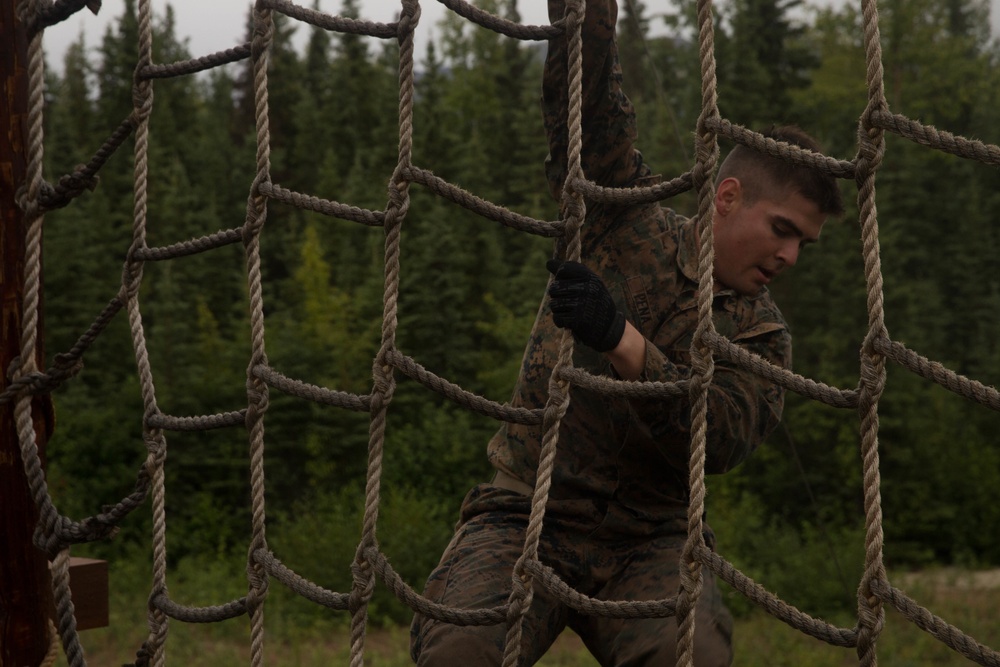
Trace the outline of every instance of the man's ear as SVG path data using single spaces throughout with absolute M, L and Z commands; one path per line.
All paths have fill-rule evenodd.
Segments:
M 721 181 L 716 188 L 715 203 L 716 215 L 725 217 L 727 215 L 738 206 L 742 200 L 742 185 L 738 178 L 732 177 L 728 177 Z

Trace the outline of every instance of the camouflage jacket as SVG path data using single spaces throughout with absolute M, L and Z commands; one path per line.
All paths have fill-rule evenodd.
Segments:
M 574 386 L 568 411 L 562 420 L 550 499 L 595 503 L 613 522 L 685 525 L 688 499 L 688 464 L 690 429 L 690 402 L 686 397 L 671 399 L 611 398 Z M 686 378 L 690 372 L 690 347 L 697 324 L 697 288 L 698 246 L 694 223 L 655 203 L 629 206 L 589 204 L 582 233 L 582 261 L 602 277 L 625 316 L 646 338 L 645 380 L 666 382 Z M 590 0 L 584 27 L 583 167 L 587 178 L 601 185 L 624 187 L 657 183 L 634 144 L 636 134 L 633 108 L 621 89 L 621 75 L 614 38 L 616 10 L 613 0 Z M 778 424 L 783 406 L 782 388 L 718 359 L 709 396 L 707 473 L 722 473 L 745 459 Z M 751 298 L 724 289 L 714 295 L 714 325 L 720 334 L 779 366 L 791 366 L 791 340 L 785 322 L 766 288 Z M 545 167 L 552 192 L 558 200 L 566 172 L 566 43 L 558 39 L 550 42 L 543 88 L 543 111 L 551 151 Z M 544 299 L 528 342 L 511 404 L 537 409 L 545 404 L 549 377 L 558 355 L 559 332 Z M 494 467 L 528 484 L 535 484 L 542 437 L 542 427 L 505 423 L 489 443 L 489 458 Z M 577 343 L 573 364 L 596 375 L 614 376 L 606 357 Z M 549 0 L 552 20 L 561 18 L 560 0 Z

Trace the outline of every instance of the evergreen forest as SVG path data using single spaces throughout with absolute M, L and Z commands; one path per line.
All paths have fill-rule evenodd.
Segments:
M 892 338 L 960 373 L 994 386 L 1000 379 L 1000 172 L 890 136 L 877 183 L 887 325 Z M 783 423 L 751 459 L 724 477 L 708 479 L 708 515 L 723 555 L 765 586 L 814 615 L 854 607 L 864 545 L 858 415 L 788 394 Z M 484 397 L 508 401 L 545 282 L 552 241 L 503 228 L 415 186 L 403 235 L 398 347 L 429 370 Z M 1000 567 L 1000 416 L 890 364 L 881 410 L 882 496 L 888 566 L 902 570 L 941 565 Z M 381 211 L 397 156 L 398 56 L 396 43 L 331 33 L 276 16 L 269 91 L 272 178 L 285 188 Z M 449 14 L 418 64 L 413 163 L 485 199 L 541 220 L 559 217 L 541 171 L 546 151 L 539 104 L 543 44 L 515 42 Z M 383 230 L 271 203 L 262 242 L 268 362 L 284 375 L 343 391 L 367 394 L 381 333 L 384 239 Z M 860 12 L 854 5 L 822 8 L 799 0 L 730 0 L 716 8 L 719 97 L 723 117 L 751 128 L 794 122 L 819 137 L 828 155 L 852 160 L 866 91 Z M 156 81 L 150 145 L 149 246 L 166 245 L 242 225 L 256 164 L 252 74 L 247 60 L 195 76 Z M 269 545 L 287 566 L 335 591 L 351 588 L 351 563 L 360 533 L 367 459 L 368 415 L 308 403 L 273 390 L 265 422 Z M 182 417 L 244 408 L 250 343 L 244 250 L 237 244 L 210 253 L 146 265 L 141 304 L 160 410 Z M 402 377 L 389 412 L 379 542 L 398 572 L 418 591 L 450 537 L 460 501 L 469 487 L 491 476 L 484 449 L 498 423 L 460 408 Z M 885 0 L 880 6 L 887 95 L 892 111 L 970 138 L 1000 144 L 1000 51 L 990 32 L 987 0 Z M 47 451 L 49 484 L 60 510 L 78 519 L 129 494 L 146 453 L 142 437 L 142 406 L 127 317 L 121 312 L 85 357 L 85 369 L 55 394 L 57 426 Z M 133 216 L 131 143 L 111 157 L 95 189 L 46 217 L 44 237 L 45 350 L 50 357 L 69 348 L 118 290 Z M 772 288 L 794 334 L 795 372 L 843 389 L 856 386 L 867 311 L 855 185 L 842 182 L 848 209 Z M 619 30 L 626 87 L 637 109 L 642 153 L 657 171 L 671 177 L 690 169 L 701 93 L 693 2 L 622 2 Z M 227 563 L 238 581 L 250 533 L 247 437 L 241 428 L 168 435 L 167 483 L 168 543 L 172 565 L 198 569 Z M 77 40 L 47 77 L 46 176 L 51 182 L 87 159 L 130 112 L 138 26 L 132 1 L 96 46 Z M 112 541 L 74 549 L 76 555 L 147 562 L 152 519 L 146 503 Z M 192 57 L 169 9 L 154 20 L 155 61 L 163 64 Z M 380 586 L 373 604 L 374 622 L 406 622 L 409 612 Z M 482 0 L 482 8 L 518 21 L 514 0 Z M 686 194 L 666 204 L 692 215 L 696 202 Z M 358 17 L 357 0 L 344 0 L 341 15 Z

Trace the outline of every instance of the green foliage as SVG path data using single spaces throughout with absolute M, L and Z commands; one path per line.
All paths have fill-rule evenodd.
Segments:
M 352 566 L 360 539 L 365 512 L 363 487 L 351 484 L 337 491 L 321 491 L 296 506 L 294 511 L 278 516 L 269 537 L 269 545 L 282 562 L 299 574 L 334 592 L 350 592 L 353 580 Z M 393 570 L 409 585 L 419 591 L 451 536 L 451 527 L 455 517 L 454 505 L 420 492 L 389 487 L 383 489 L 378 515 L 379 547 L 386 555 Z M 275 604 L 281 608 L 280 621 L 286 630 L 329 624 L 329 618 L 314 605 L 299 605 L 290 593 L 279 585 L 274 588 Z M 369 608 L 369 619 L 376 626 L 409 622 L 413 612 L 396 598 L 379 580 Z
M 987 384 L 1000 383 L 1000 233 L 993 221 L 1000 199 L 1000 174 L 891 136 L 877 183 L 887 327 L 895 340 Z M 788 395 L 782 428 L 740 469 L 710 484 L 709 511 L 723 554 L 769 588 L 812 613 L 836 615 L 854 604 L 864 506 L 857 414 Z M 547 277 L 544 264 L 553 244 L 484 219 L 413 184 L 402 236 L 397 348 L 432 372 L 490 400 L 507 401 Z M 269 74 L 269 127 L 273 179 L 286 188 L 376 211 L 384 210 L 399 150 L 397 46 L 300 26 L 278 14 Z M 881 406 L 880 450 L 887 558 L 896 566 L 954 562 L 986 566 L 1000 563 L 999 516 L 993 490 L 1000 486 L 999 417 L 891 365 Z M 555 218 L 541 167 L 546 151 L 537 106 L 541 45 L 520 45 L 450 14 L 440 29 L 443 39 L 418 66 L 413 163 L 484 199 L 539 219 Z M 268 363 L 290 377 L 345 392 L 368 395 L 382 332 L 385 231 L 271 202 L 262 240 Z M 720 106 L 727 119 L 751 125 L 795 121 L 818 136 L 833 156 L 851 159 L 866 90 L 859 12 L 850 6 L 803 12 L 797 1 L 739 0 L 717 16 Z M 248 190 L 256 174 L 255 109 L 248 61 L 196 77 L 155 81 L 156 103 L 151 122 L 148 243 L 160 247 L 243 225 Z M 272 389 L 265 419 L 269 536 L 280 558 L 330 588 L 346 590 L 360 530 L 369 445 L 369 415 L 302 401 Z M 145 265 L 140 306 L 160 409 L 182 417 L 244 408 L 250 339 L 243 249 L 237 244 L 211 253 Z M 465 490 L 491 473 L 483 450 L 498 424 L 451 403 L 397 372 L 384 452 L 379 541 L 408 583 L 419 590 L 449 535 Z M 889 107 L 958 134 L 996 142 L 1000 118 L 997 51 L 984 34 L 986 4 L 978 0 L 894 0 L 881 6 Z M 142 408 L 127 313 L 121 312 L 86 354 L 86 369 L 56 394 L 58 428 L 49 448 L 49 481 L 61 510 L 80 518 L 128 494 L 146 454 L 141 431 Z M 134 215 L 130 141 L 103 168 L 98 189 L 45 217 L 45 347 L 50 356 L 69 349 L 118 289 Z M 772 288 L 795 336 L 795 372 L 844 389 L 858 386 L 858 354 L 868 326 L 868 297 L 854 189 L 844 183 L 849 212 L 826 226 L 821 243 Z M 171 565 L 216 597 L 198 571 L 207 562 L 231 564 L 249 536 L 247 435 L 229 429 L 199 434 L 168 434 L 168 512 Z M 679 3 L 674 15 L 649 14 L 642 2 L 623 3 L 621 30 L 626 85 L 639 114 L 641 147 L 652 167 L 669 178 L 690 168 L 701 95 L 692 3 Z M 45 164 L 51 180 L 81 164 L 131 111 L 137 27 L 131 0 L 90 63 L 82 40 L 67 52 L 62 75 L 48 77 Z M 169 12 L 153 21 L 158 63 L 187 56 Z M 273 585 L 286 625 L 327 623 L 330 619 Z M 378 623 L 402 621 L 408 613 L 380 586 L 371 612 Z M 150 529 L 148 504 L 124 525 L 119 542 L 145 545 Z M 517 20 L 515 3 L 495 0 L 482 7 Z M 292 36 L 308 28 L 305 52 L 298 53 Z M 91 555 L 112 554 L 116 546 L 88 546 Z M 342 14 L 356 16 L 358 3 L 346 0 Z M 690 212 L 690 197 L 670 204 Z
M 862 526 L 843 527 L 821 524 L 793 524 L 774 514 L 772 508 L 746 494 L 738 498 L 732 497 L 723 486 L 710 511 L 709 521 L 718 537 L 717 552 L 754 581 L 783 600 L 810 615 L 831 621 L 853 611 L 857 604 L 855 589 L 863 571 L 864 553 L 864 532 Z M 736 616 L 747 616 L 755 606 L 748 599 L 722 583 L 727 605 Z
M 773 123 L 788 123 L 797 121 L 790 101 L 793 92 L 806 86 L 810 70 L 818 63 L 816 57 L 803 38 L 805 28 L 792 20 L 792 10 L 802 5 L 802 0 L 735 0 L 727 17 L 732 32 L 721 31 L 719 43 L 719 104 L 723 114 L 735 122 L 752 128 Z

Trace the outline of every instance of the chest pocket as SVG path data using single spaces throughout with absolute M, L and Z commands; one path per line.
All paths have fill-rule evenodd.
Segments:
M 783 330 L 786 328 L 783 324 L 772 322 L 763 322 L 745 331 L 739 332 L 734 336 L 727 336 L 735 343 L 746 341 L 759 336 Z
M 691 362 L 690 348 L 698 325 L 698 310 L 697 299 L 692 291 L 678 296 L 676 308 L 663 318 L 655 335 L 651 340 L 662 350 L 673 363 L 689 366 Z M 716 300 L 713 309 L 713 324 L 718 333 L 735 343 L 746 343 L 757 337 L 780 331 L 786 328 L 784 324 L 777 322 L 760 322 L 746 329 L 740 330 L 740 318 L 728 308 L 725 300 Z

